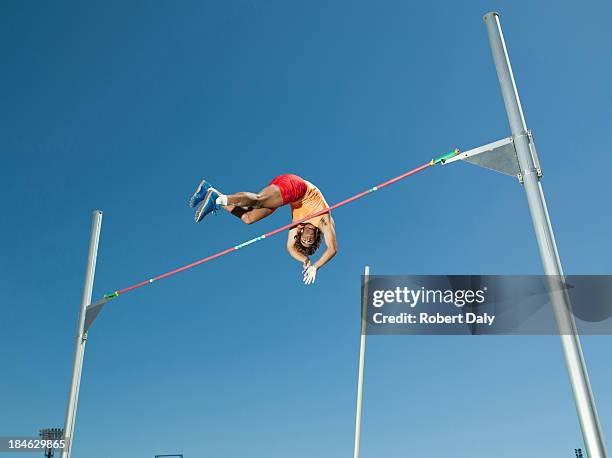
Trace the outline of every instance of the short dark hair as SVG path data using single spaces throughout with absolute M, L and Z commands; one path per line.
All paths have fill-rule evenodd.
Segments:
M 317 251 L 321 244 L 322 238 L 322 234 L 319 228 L 315 227 L 314 228 L 315 233 L 314 238 L 314 242 L 310 247 L 303 246 L 300 239 L 304 229 L 304 226 L 298 226 L 296 233 L 294 237 L 294 248 L 300 253 L 304 255 L 309 256 L 313 254 Z

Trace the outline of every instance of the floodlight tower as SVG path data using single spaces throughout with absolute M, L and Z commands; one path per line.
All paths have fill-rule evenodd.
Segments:
M 63 429 L 59 428 L 47 428 L 39 431 L 39 435 L 43 440 L 48 441 L 60 441 L 63 437 Z M 52 447 L 47 447 L 45 450 L 45 458 L 53 458 L 55 449 Z

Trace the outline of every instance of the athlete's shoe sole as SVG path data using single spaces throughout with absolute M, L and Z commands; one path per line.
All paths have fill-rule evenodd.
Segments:
M 218 208 L 216 201 L 217 197 L 219 197 L 219 193 L 214 189 L 210 188 L 206 193 L 204 198 L 198 207 L 195 214 L 195 220 L 197 224 L 206 216 L 211 213 L 215 212 Z
M 189 207 L 194 208 L 205 198 L 205 193 L 210 187 L 211 189 L 211 184 L 204 179 L 203 179 L 196 189 L 192 196 L 190 197 L 189 202 Z M 204 194 L 201 192 L 204 191 Z

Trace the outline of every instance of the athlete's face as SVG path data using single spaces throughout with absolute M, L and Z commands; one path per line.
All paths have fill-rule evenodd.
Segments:
M 303 246 L 307 248 L 311 246 L 315 243 L 316 237 L 316 231 L 313 225 L 306 225 L 303 229 L 300 238 L 300 242 Z

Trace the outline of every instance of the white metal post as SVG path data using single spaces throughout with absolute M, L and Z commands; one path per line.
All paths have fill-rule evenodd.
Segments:
M 100 233 L 102 220 L 102 212 L 98 210 L 94 210 L 92 217 L 92 221 L 88 255 L 84 286 L 75 340 L 75 348 L 73 362 L 73 368 L 66 414 L 64 426 L 64 436 L 66 440 L 66 446 L 61 454 L 61 458 L 70 458 L 72 451 L 72 447 L 76 416 L 83 361 L 87 335 L 84 331 L 86 308 L 91 302 Z
M 369 266 L 365 266 L 364 273 L 364 279 L 362 303 L 361 314 L 361 328 L 360 351 L 359 362 L 357 399 L 356 416 L 354 451 L 354 458 L 359 458 L 360 448 L 361 423 L 362 409 L 362 400 L 364 371 L 364 364 L 366 340 L 366 328 L 367 308 L 368 298 Z
M 527 199 L 534 227 L 545 275 L 561 277 L 563 272 L 542 188 L 530 148 L 530 140 L 516 85 L 512 71 L 498 15 L 493 11 L 484 16 L 490 44 L 513 137 Z M 562 291 L 551 292 L 551 301 L 559 328 L 561 342 L 573 392 L 578 416 L 589 458 L 607 458 L 607 453 L 603 434 L 600 424 L 584 358 L 567 294 Z

